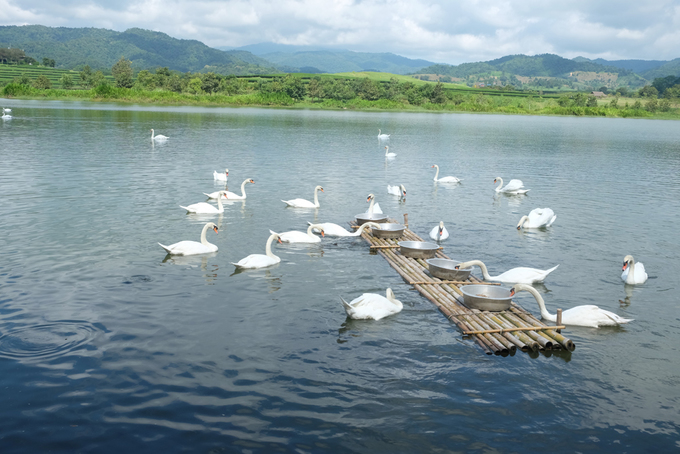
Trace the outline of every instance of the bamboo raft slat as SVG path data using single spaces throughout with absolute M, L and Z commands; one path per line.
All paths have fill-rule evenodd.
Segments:
M 572 341 L 560 334 L 561 330 L 566 328 L 558 321 L 557 326 L 548 326 L 513 301 L 509 310 L 498 312 L 491 312 L 468 308 L 463 303 L 463 296 L 459 286 L 467 284 L 478 284 L 497 285 L 501 284 L 483 282 L 472 275 L 467 281 L 448 281 L 439 279 L 426 272 L 428 268 L 425 260 L 412 258 L 401 255 L 398 250 L 398 241 L 424 241 L 408 228 L 408 217 L 404 214 L 406 227 L 403 237 L 399 239 L 384 239 L 373 237 L 367 228 L 361 235 L 369 244 L 372 251 L 382 255 L 404 280 L 430 301 L 452 322 L 462 331 L 463 335 L 473 339 L 487 354 L 506 355 L 515 353 L 517 349 L 524 351 L 555 350 L 565 350 L 572 351 L 576 348 Z M 450 259 L 442 251 L 441 246 L 434 257 Z M 359 228 L 354 221 L 349 223 L 354 229 Z

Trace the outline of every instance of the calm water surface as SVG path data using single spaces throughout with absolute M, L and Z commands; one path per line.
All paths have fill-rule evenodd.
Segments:
M 678 301 L 680 198 L 680 129 L 677 122 L 617 119 L 147 107 L 121 105 L 3 100 L 15 118 L 0 123 L 0 452 L 369 452 L 668 452 L 680 449 L 680 313 Z M 591 303 L 636 321 L 622 328 L 570 328 L 564 332 L 578 345 L 574 353 L 487 356 L 392 270 L 382 257 L 370 254 L 362 239 L 325 238 L 319 246 L 275 245 L 282 262 L 270 269 L 236 272 L 232 263 L 251 253 L 262 253 L 270 231 L 306 230 L 307 220 L 344 224 L 366 208 L 366 196 L 373 191 L 384 211 L 397 219 L 408 212 L 411 228 L 423 237 L 442 219 L 452 235 L 443 245 L 448 256 L 485 261 L 494 275 L 516 266 L 559 267 L 540 288 L 550 311 Z M 377 322 L 347 320 L 338 297 L 353 298 L 364 292 L 382 292 L 389 286 L 406 305 L 401 313 Z M 213 181 L 212 172 L 230 168 L 229 190 L 239 193 L 242 180 L 253 178 L 246 201 L 226 205 L 223 216 L 189 216 L 179 206 L 206 200 L 202 193 L 225 188 Z M 210 219 L 220 225 L 219 235 L 207 234 L 220 251 L 206 256 L 168 258 L 158 244 L 198 239 L 203 225 Z M 537 207 L 552 207 L 558 219 L 548 231 L 517 232 L 518 218 Z M 626 253 L 644 263 L 651 278 L 642 286 L 626 287 L 619 278 Z M 520 178 L 531 191 L 524 197 L 495 196 L 493 179 Z M 311 198 L 316 184 L 324 186 L 318 210 L 286 209 L 280 199 Z M 464 180 L 459 186 L 434 185 L 432 164 Z M 405 184 L 409 196 L 404 203 L 386 193 L 386 184 Z M 386 162 L 377 129 L 392 135 L 389 148 L 398 156 Z M 534 298 L 522 292 L 517 301 L 538 315 Z M 165 144 L 151 144 L 149 128 L 171 137 Z

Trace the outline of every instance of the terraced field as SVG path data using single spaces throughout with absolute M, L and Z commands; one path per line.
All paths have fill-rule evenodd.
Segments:
M 66 70 L 38 66 L 24 65 L 0 65 L 0 86 L 13 81 L 15 78 L 27 75 L 32 83 L 39 75 L 44 75 L 49 79 L 52 84 L 52 88 L 63 88 L 61 84 L 61 79 L 64 74 L 69 74 L 74 82 L 74 88 L 80 88 L 80 79 L 78 71 Z M 115 82 L 112 76 L 106 76 L 106 79 L 113 83 Z

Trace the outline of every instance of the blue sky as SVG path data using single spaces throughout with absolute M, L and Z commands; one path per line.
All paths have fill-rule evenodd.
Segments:
M 533 0 L 515 1 L 461 1 L 439 2 L 416 0 L 274 0 L 233 1 L 191 0 L 0 0 L 0 25 L 39 24 L 49 26 L 105 28 L 120 31 L 135 27 L 164 32 L 175 38 L 199 40 L 212 47 L 231 46 L 236 47 L 263 42 L 334 47 L 363 52 L 390 52 L 408 57 L 452 64 L 488 60 L 508 55 L 553 53 L 568 58 L 583 56 L 590 58 L 668 60 L 680 57 L 680 0 L 630 1 Z

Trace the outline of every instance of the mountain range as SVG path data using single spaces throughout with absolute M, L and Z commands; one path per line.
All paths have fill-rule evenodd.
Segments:
M 164 33 L 135 28 L 120 32 L 105 29 L 50 27 L 38 25 L 0 26 L 0 46 L 24 49 L 26 54 L 40 61 L 44 58 L 54 59 L 58 68 L 78 69 L 87 64 L 94 69 L 109 69 L 124 55 L 136 70 L 164 67 L 183 72 L 209 72 L 240 75 L 294 72 L 317 73 L 334 73 L 358 71 L 376 71 L 397 74 L 410 74 L 431 80 L 456 81 L 469 84 L 488 83 L 503 85 L 507 84 L 553 88 L 563 87 L 580 89 L 602 85 L 636 87 L 643 86 L 656 78 L 671 75 L 680 76 L 680 58 L 670 61 L 648 60 L 592 60 L 582 57 L 568 59 L 552 54 L 530 56 L 512 55 L 489 61 L 456 65 L 439 64 L 421 59 L 412 59 L 389 53 L 362 53 L 339 48 L 316 46 L 295 46 L 270 43 L 262 43 L 236 48 L 212 48 L 198 41 L 177 39 Z

